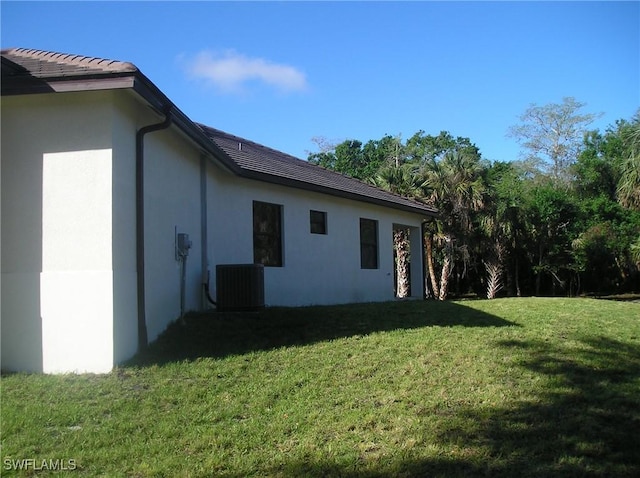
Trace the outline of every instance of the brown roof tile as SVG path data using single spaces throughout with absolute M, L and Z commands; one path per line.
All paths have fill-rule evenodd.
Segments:
M 246 173 L 256 173 L 261 176 L 272 176 L 277 183 L 279 178 L 302 185 L 311 185 L 318 191 L 384 205 L 391 207 L 432 215 L 436 213 L 435 209 L 429 205 L 402 197 L 355 179 L 310 163 L 287 154 L 267 147 L 246 139 L 200 124 L 198 125 L 205 133 L 209 137 Z
M 21 48 L 2 50 L 2 56 L 25 70 L 23 72 L 37 78 L 56 78 L 74 76 L 83 76 L 101 74 L 128 73 L 136 72 L 137 68 L 132 63 L 75 55 Z

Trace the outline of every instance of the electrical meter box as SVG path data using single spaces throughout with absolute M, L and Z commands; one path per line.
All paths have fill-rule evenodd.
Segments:
M 186 233 L 178 233 L 176 237 L 176 258 L 179 260 L 189 255 L 189 250 L 192 246 L 192 242 L 189 238 L 189 235 Z

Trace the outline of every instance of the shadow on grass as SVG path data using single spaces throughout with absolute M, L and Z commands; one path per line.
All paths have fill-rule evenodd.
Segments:
M 483 450 L 487 457 L 486 466 L 471 470 L 466 474 L 476 476 L 485 473 L 491 476 L 600 477 L 640 477 L 640 344 L 626 343 L 603 337 L 595 338 L 582 338 L 577 347 L 567 347 L 542 341 L 505 341 L 499 344 L 517 355 L 516 364 L 549 379 L 547 388 L 529 401 L 516 403 L 514 406 L 494 409 L 487 412 L 471 409 L 461 412 L 466 428 L 442 430 L 440 437 L 443 443 L 456 444 Z M 466 467 L 473 467 L 473 463 L 465 463 Z M 450 476 L 458 473 L 443 473 Z
M 440 430 L 436 444 L 449 451 L 438 458 L 425 459 L 400 453 L 373 464 L 366 461 L 344 464 L 332 462 L 292 461 L 268 472 L 269 476 L 292 477 L 303 476 L 312 477 L 379 478 L 391 476 L 414 477 L 571 477 L 640 477 L 640 346 L 604 338 L 583 339 L 579 352 L 535 341 L 510 341 L 501 343 L 501 347 L 522 351 L 515 363 L 551 380 L 547 389 L 527 402 L 517 402 L 511 406 L 492 408 L 472 407 L 451 411 L 456 417 Z M 423 417 L 431 421 L 437 417 Z
M 185 324 L 174 323 L 145 351 L 139 354 L 125 365 L 141 366 L 210 357 L 222 357 L 288 346 L 298 346 L 341 338 L 366 335 L 377 332 L 435 326 L 446 327 L 460 326 L 467 327 L 495 327 L 516 325 L 499 317 L 454 302 L 420 301 L 400 301 L 394 302 L 291 308 L 276 307 L 253 313 L 221 313 L 213 312 L 189 314 L 185 319 Z
M 525 470 L 519 475 L 540 476 L 640 476 L 640 344 L 622 342 L 603 337 L 589 337 L 581 339 L 576 346 L 553 345 L 543 341 L 505 341 L 500 345 L 519 354 L 518 365 L 550 379 L 548 389 L 533 400 L 512 408 L 498 409 L 485 417 L 473 412 L 469 412 L 469 419 L 478 423 L 476 434 L 467 438 L 489 445 L 491 456 L 506 458 L 500 470 L 505 477 L 510 470 Z
M 606 337 L 588 336 L 562 342 L 531 339 L 502 340 L 496 343 L 496 356 L 513 374 L 514 382 L 533 379 L 539 384 L 521 385 L 529 392 L 527 398 L 494 406 L 485 406 L 468 401 L 445 410 L 447 417 L 438 417 L 432 407 L 415 407 L 419 420 L 438 424 L 437 434 L 434 439 L 427 430 L 415 434 L 431 437 L 412 449 L 397 448 L 392 454 L 371 460 L 366 455 L 345 464 L 339 457 L 295 457 L 272 469 L 260 470 L 260 476 L 375 478 L 391 476 L 418 477 L 591 477 L 638 477 L 640 473 L 640 346 L 637 340 L 624 342 Z M 430 327 L 500 327 L 514 324 L 498 317 L 452 302 L 399 302 L 336 307 L 272 308 L 257 314 L 198 314 L 188 317 L 186 326 L 175 324 L 152 345 L 146 353 L 137 357 L 133 365 L 157 364 L 206 357 L 220 357 L 285 346 L 302 345 L 384 331 Z M 428 445 L 439 451 L 423 452 Z M 234 477 L 233 472 L 223 476 Z

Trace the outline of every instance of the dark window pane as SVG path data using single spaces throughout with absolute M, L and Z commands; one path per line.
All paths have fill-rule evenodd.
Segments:
M 282 226 L 281 215 L 282 207 L 279 205 L 254 201 L 253 206 L 253 235 L 254 263 L 264 264 L 266 266 L 271 266 L 282 267 Z
M 326 219 L 326 212 L 317 211 L 311 210 L 310 213 L 310 232 L 316 234 L 327 234 Z
M 377 229 L 378 225 L 377 221 L 368 219 L 364 219 L 360 218 L 360 239 L 361 261 L 361 268 L 366 269 L 378 269 L 378 233 Z

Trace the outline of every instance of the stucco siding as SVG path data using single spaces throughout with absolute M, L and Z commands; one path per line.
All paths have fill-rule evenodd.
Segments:
M 102 304 L 102 295 L 111 296 L 112 281 L 103 279 L 111 276 L 109 232 L 105 238 L 102 232 L 110 230 L 111 210 L 110 93 L 81 94 L 2 97 L 2 368 L 9 370 L 45 371 L 66 369 L 64 360 L 87 346 L 99 345 L 91 354 L 106 352 L 96 362 L 103 364 L 111 361 L 111 334 L 103 335 L 106 326 L 111 327 L 109 312 L 94 308 L 96 303 Z M 69 322 L 97 324 L 96 333 L 86 337 L 68 329 Z M 65 178 L 66 186 L 55 184 L 61 176 Z M 59 285 L 64 283 L 68 285 L 63 295 Z M 100 282 L 93 282 L 96 274 L 102 274 Z M 104 196 L 95 194 L 97 190 L 109 193 Z M 67 371 L 84 369 L 82 364 Z M 101 364 L 96 370 L 104 371 Z M 69 166 L 74 172 L 69 176 Z
M 136 130 L 162 120 L 132 91 L 105 91 L 2 97 L 2 305 L 2 369 L 41 372 L 105 372 L 134 355 L 138 346 L 138 313 L 136 247 Z M 153 340 L 181 315 L 182 261 L 176 255 L 176 233 L 188 233 L 192 243 L 186 262 L 183 311 L 202 310 L 204 304 L 202 282 L 210 270 L 211 295 L 215 297 L 215 266 L 219 264 L 253 264 L 253 202 L 258 201 L 282 205 L 283 265 L 265 268 L 265 299 L 267 306 L 291 306 L 391 300 L 394 296 L 393 228 L 398 225 L 410 227 L 414 248 L 421 248 L 421 215 L 358 201 L 240 177 L 223 168 L 214 158 L 206 157 L 202 170 L 203 152 L 173 126 L 144 136 L 144 230 L 146 325 L 149 342 Z M 360 261 L 360 218 L 374 219 L 378 226 L 378 268 L 362 269 Z M 414 297 L 422 295 L 422 256 L 415 253 L 411 270 Z M 310 210 L 326 212 L 328 234 L 313 234 L 310 230 Z M 203 225 L 203 192 L 206 201 Z
M 1 335 L 2 339 L 1 348 L 2 352 L 1 361 L 2 370 L 12 371 L 43 372 L 42 339 L 42 322 L 40 316 L 40 272 L 2 272 Z M 3 239 L 3 252 L 5 248 Z
M 145 140 L 145 251 L 147 323 L 149 341 L 155 339 L 169 324 L 180 317 L 181 265 L 175 254 L 176 232 L 189 234 L 192 245 L 186 262 L 185 297 L 185 311 L 200 310 L 201 279 L 200 242 L 200 153 L 170 129 L 148 134 Z
M 42 159 L 43 147 L 29 132 L 38 125 L 38 110 L 33 101 L 26 101 L 21 98 L 2 98 L 1 185 L 2 230 L 1 235 L 2 256 L 1 305 L 1 334 L 2 368 L 9 370 L 42 371 L 42 336 L 40 312 L 40 275 L 42 268 Z
M 235 177 L 229 174 L 209 174 L 209 256 L 213 283 L 216 264 L 253 263 L 253 233 L 252 210 L 253 200 L 281 205 L 283 214 L 283 267 L 265 267 L 265 302 L 269 305 L 282 305 L 291 306 L 392 300 L 394 296 L 393 231 L 394 224 L 403 224 L 419 230 L 421 221 L 420 216 L 327 195 Z M 378 220 L 378 238 L 379 268 L 362 270 L 360 261 L 359 217 Z M 327 235 L 311 234 L 310 229 L 310 210 L 327 212 Z M 414 296 L 421 296 L 422 263 L 418 262 L 411 270 L 418 286 L 413 289 Z
M 47 373 L 64 372 L 105 372 L 111 370 L 113 363 L 113 336 L 112 332 L 113 310 L 112 243 L 111 149 L 45 153 L 43 157 L 42 253 L 41 296 L 43 371 Z
M 141 107 L 139 103 L 131 101 L 132 95 L 123 91 L 114 93 L 114 112 L 112 120 L 112 149 L 113 153 L 112 188 L 113 218 L 112 227 L 113 297 L 113 329 L 114 363 L 119 363 L 129 358 L 136 353 L 138 345 L 137 334 L 136 235 L 135 156 L 135 133 L 140 124 L 145 124 L 158 120 L 149 113 L 140 118 Z

